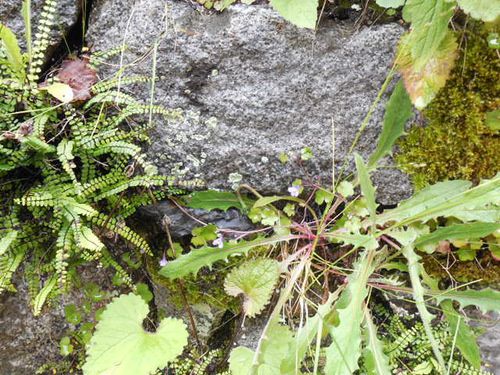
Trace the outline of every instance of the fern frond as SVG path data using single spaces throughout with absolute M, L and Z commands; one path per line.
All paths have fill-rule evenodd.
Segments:
M 133 281 L 126 271 L 123 268 L 123 267 L 118 264 L 109 253 L 107 250 L 103 250 L 101 258 L 101 263 L 105 266 L 109 266 L 113 267 L 119 276 L 123 281 L 126 285 L 134 291 L 136 290 L 135 283 L 134 285 Z
M 92 223 L 98 226 L 103 227 L 119 235 L 126 240 L 138 248 L 141 252 L 152 256 L 153 254 L 151 249 L 147 242 L 138 234 L 131 229 L 123 222 L 119 221 L 115 219 L 101 213 L 91 219 Z
M 97 70 L 97 69 L 103 62 L 107 61 L 111 58 L 122 53 L 128 49 L 128 46 L 123 44 L 119 46 L 105 51 L 97 51 L 93 53 L 90 57 L 90 64 L 93 68 Z
M 41 68 L 44 62 L 45 56 L 45 52 L 49 46 L 51 35 L 52 27 L 55 23 L 55 19 L 57 8 L 57 0 L 46 0 L 42 9 L 40 16 L 39 26 L 38 27 L 33 44 L 32 59 L 28 77 L 31 82 L 35 84 L 38 79 L 41 72 Z
M 13 274 L 16 271 L 24 257 L 25 253 L 19 250 L 16 252 L 11 252 L 0 256 L 0 293 L 6 290 L 11 291 L 15 291 L 15 289 L 11 283 Z
M 121 79 L 115 78 L 110 79 L 101 81 L 97 83 L 92 87 L 92 91 L 96 94 L 105 92 L 117 87 L 120 85 L 128 85 L 138 83 L 143 83 L 148 82 L 152 79 L 147 76 L 132 76 L 130 77 L 122 77 Z

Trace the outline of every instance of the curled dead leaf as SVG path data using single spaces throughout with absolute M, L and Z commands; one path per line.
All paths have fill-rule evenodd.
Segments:
M 91 88 L 98 80 L 97 73 L 90 65 L 87 58 L 80 59 L 79 58 L 71 60 L 64 60 L 56 77 L 57 77 L 59 81 L 70 86 L 73 92 L 72 102 L 87 100 L 91 98 Z

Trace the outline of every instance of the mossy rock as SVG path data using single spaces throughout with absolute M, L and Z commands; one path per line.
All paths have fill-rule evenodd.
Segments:
M 482 26 L 473 25 L 456 38 L 461 41 L 460 56 L 448 82 L 423 113 L 426 120 L 425 127 L 415 123 L 408 134 L 399 144 L 400 150 L 396 159 L 400 168 L 411 176 L 416 189 L 420 189 L 429 184 L 448 179 L 466 179 L 477 183 L 480 179 L 494 177 L 500 164 L 500 140 L 499 133 L 487 127 L 485 121 L 487 113 L 498 109 L 500 104 L 500 60 L 495 49 L 489 48 L 487 39 L 488 33 Z
M 464 283 L 481 280 L 475 287 L 492 287 L 496 289 L 500 288 L 500 262 L 494 260 L 489 253 L 485 253 L 476 260 L 463 262 L 459 261 L 455 262 L 452 266 L 448 266 L 449 260 L 446 256 L 430 255 L 424 257 L 424 268 L 430 275 L 440 279 L 448 280 L 452 278 L 458 282 Z

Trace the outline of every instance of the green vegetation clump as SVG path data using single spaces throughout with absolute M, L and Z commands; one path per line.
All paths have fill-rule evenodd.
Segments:
M 10 29 L 0 23 L 0 292 L 15 291 L 13 278 L 18 269 L 23 269 L 28 284 L 34 315 L 40 314 L 45 301 L 69 289 L 78 274 L 77 267 L 83 263 L 114 268 L 126 285 L 134 289 L 133 281 L 126 270 L 115 259 L 110 245 L 116 234 L 134 247 L 138 260 L 144 255 L 153 255 L 152 250 L 145 240 L 126 225 L 126 220 L 141 206 L 152 202 L 165 196 L 166 177 L 158 174 L 155 166 L 147 161 L 140 145 L 149 139 L 148 132 L 153 123 L 139 121 L 140 115 L 162 115 L 169 119 L 179 117 L 179 112 L 144 103 L 119 90 L 120 80 L 115 78 L 98 82 L 97 69 L 106 53 L 64 60 L 56 74 L 46 76 L 41 72 L 47 40 L 56 10 L 55 2 L 48 1 L 42 11 L 39 31 L 31 49 L 22 54 L 16 38 Z M 121 84 L 147 82 L 150 78 L 129 76 L 121 78 Z
M 182 285 L 177 281 L 162 277 L 161 278 L 151 265 L 149 272 L 155 284 L 165 288 L 169 291 L 169 302 L 179 308 L 184 307 L 186 302 L 190 305 L 203 304 L 207 304 L 219 309 L 226 309 L 234 312 L 238 312 L 240 308 L 240 304 L 239 300 L 226 294 L 224 290 L 223 282 L 225 277 L 229 272 L 233 263 L 223 268 L 218 266 L 214 271 L 208 272 L 204 270 L 198 276 L 190 275 L 183 279 Z
M 400 144 L 400 150 L 397 161 L 400 167 L 410 175 L 416 188 L 420 189 L 429 184 L 448 179 L 465 179 L 477 182 L 481 179 L 494 177 L 500 163 L 500 139 L 498 132 L 486 127 L 485 120 L 488 112 L 498 109 L 500 102 L 500 63 L 496 49 L 488 48 L 487 33 L 477 27 L 472 27 L 465 31 L 460 56 L 450 78 L 444 87 L 423 113 L 428 122 L 426 126 L 414 126 Z

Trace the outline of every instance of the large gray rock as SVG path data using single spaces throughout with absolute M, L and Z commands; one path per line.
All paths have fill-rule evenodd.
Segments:
M 54 22 L 55 26 L 51 34 L 51 38 L 49 46 L 48 57 L 59 44 L 63 42 L 63 37 L 65 37 L 73 25 L 77 22 L 80 10 L 81 0 L 57 0 L 57 13 Z M 10 28 L 16 35 L 21 46 L 25 47 L 25 26 L 21 11 L 23 1 L 19 0 L 0 0 L 0 23 L 4 24 Z M 31 21 L 33 38 L 37 31 L 39 23 L 38 23 L 45 0 L 31 0 L 31 11 L 32 16 Z
M 483 361 L 483 368 L 495 375 L 500 375 L 500 314 L 491 312 L 482 316 L 479 314 L 475 314 L 474 318 L 479 319 L 473 324 L 476 326 L 482 327 L 484 330 L 483 334 L 478 338 L 478 345 L 479 345 Z
M 96 310 L 102 307 L 105 303 L 109 302 L 112 295 L 120 293 L 119 288 L 113 286 L 111 282 L 114 272 L 108 268 L 100 268 L 96 273 L 96 269 L 89 265 L 79 269 L 79 286 L 72 289 L 67 293 L 45 304 L 39 316 L 34 316 L 31 307 L 27 281 L 20 276 L 16 276 L 14 282 L 17 292 L 0 294 L 0 375 L 27 375 L 35 374 L 40 367 L 46 364 L 54 365 L 68 359 L 61 355 L 59 344 L 62 337 L 74 331 L 76 327 L 66 321 L 64 307 L 73 303 L 81 309 L 84 303 L 89 303 L 91 307 L 91 312 L 84 316 L 83 322 L 90 321 L 94 315 Z M 95 282 L 103 292 L 110 292 L 103 301 L 95 304 L 87 294 L 85 287 Z
M 124 43 L 130 47 L 121 63 L 126 64 L 149 52 L 155 40 L 167 29 L 158 47 L 156 73 L 160 80 L 156 83 L 155 98 L 160 105 L 185 109 L 183 121 L 159 122 L 149 152 L 164 174 L 178 173 L 182 176 L 202 178 L 210 187 L 229 188 L 236 182 L 247 183 L 265 193 L 284 192 L 296 177 L 311 181 L 319 176 L 324 184 L 331 183 L 332 156 L 338 172 L 346 158 L 347 151 L 390 69 L 396 43 L 403 30 L 398 24 L 379 25 L 355 32 L 353 24 L 341 24 L 326 19 L 318 32 L 300 29 L 284 21 L 273 9 L 266 5 L 234 5 L 222 14 L 201 13 L 186 2 L 158 0 L 95 0 L 88 36 L 95 48 L 107 50 Z M 393 203 L 408 195 L 411 189 L 407 177 L 393 168 L 384 168 L 376 173 L 380 202 Z M 366 158 L 375 147 L 381 126 L 385 97 L 374 113 L 355 150 Z M 129 66 L 125 74 L 152 76 L 152 60 L 142 59 Z M 317 157 L 302 164 L 295 162 L 302 148 L 310 146 Z M 147 101 L 150 94 L 147 89 L 134 87 L 132 91 Z M 283 166 L 278 158 L 282 152 L 289 153 L 292 161 Z M 335 153 L 332 152 L 332 123 L 335 127 Z M 352 171 L 352 157 L 348 156 L 348 171 Z
M 65 321 L 63 308 L 56 307 L 50 310 L 45 309 L 43 314 L 35 318 L 29 306 L 27 284 L 19 284 L 17 294 L 4 294 L 0 296 L 0 374 L 19 375 L 34 374 L 39 367 L 46 363 L 60 360 L 59 353 L 59 341 L 68 325 Z

